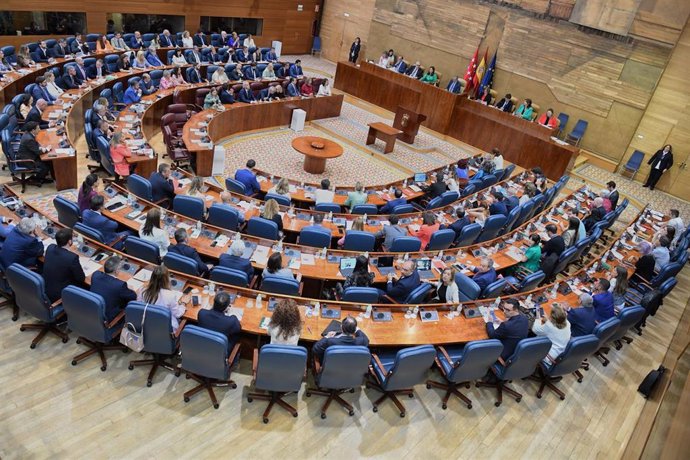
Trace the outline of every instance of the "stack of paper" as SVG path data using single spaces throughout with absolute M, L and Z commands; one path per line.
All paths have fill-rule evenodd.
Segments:
M 78 257 L 86 278 L 90 276 L 95 272 L 100 270 L 101 266 L 100 264 L 94 261 L 84 257 Z
M 148 282 L 150 280 L 152 273 L 152 271 L 147 269 L 141 269 L 135 274 L 133 278 L 140 281 L 144 282 Z
M 252 255 L 251 260 L 259 265 L 266 265 L 270 249 L 268 246 L 258 246 Z

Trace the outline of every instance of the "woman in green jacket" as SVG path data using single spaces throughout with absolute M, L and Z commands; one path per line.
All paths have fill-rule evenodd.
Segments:
M 527 120 L 531 120 L 533 113 L 532 103 L 531 99 L 526 99 L 518 108 L 515 112 L 515 115 L 523 118 Z
M 435 71 L 435 67 L 434 66 L 430 66 L 429 68 L 422 77 L 420 81 L 425 83 L 436 84 L 438 81 L 438 76 Z

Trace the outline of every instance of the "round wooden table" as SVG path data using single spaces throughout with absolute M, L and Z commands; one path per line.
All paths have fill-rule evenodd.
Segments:
M 292 146 L 296 151 L 305 155 L 304 166 L 305 171 L 312 174 L 320 174 L 324 172 L 327 159 L 339 157 L 343 154 L 343 148 L 338 144 L 330 140 L 324 138 L 313 136 L 304 136 L 293 139 Z M 323 148 L 316 148 L 311 145 L 318 144 L 323 145 Z

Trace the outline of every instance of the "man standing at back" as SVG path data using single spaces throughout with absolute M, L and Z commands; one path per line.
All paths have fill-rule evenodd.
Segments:
M 246 168 L 242 169 L 238 169 L 235 174 L 235 180 L 241 182 L 245 187 L 245 191 L 246 195 L 250 196 L 260 192 L 261 190 L 260 186 L 257 180 L 256 174 L 252 170 L 256 165 L 255 160 L 251 159 L 246 162 Z

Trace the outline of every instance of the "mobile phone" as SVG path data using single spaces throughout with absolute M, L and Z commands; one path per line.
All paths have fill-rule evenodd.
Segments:
M 192 302 L 193 306 L 198 306 L 199 304 L 199 297 L 197 295 L 193 295 L 192 298 Z
M 185 288 L 183 292 L 184 295 L 189 294 L 193 289 L 190 285 L 189 287 Z
M 94 256 L 94 261 L 99 262 L 104 259 L 107 255 L 106 253 L 102 252 L 95 257 Z

